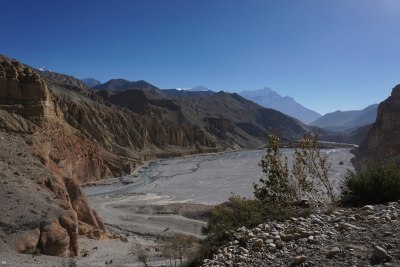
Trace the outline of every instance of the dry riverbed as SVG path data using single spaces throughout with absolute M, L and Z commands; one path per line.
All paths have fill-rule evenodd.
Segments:
M 97 186 L 88 186 L 84 188 L 91 206 L 98 212 L 108 229 L 125 237 L 123 242 L 119 239 L 103 240 L 89 239 L 83 236 L 80 240 L 81 257 L 72 260 L 54 257 L 42 256 L 21 255 L 18 261 L 24 266 L 68 266 L 73 262 L 78 266 L 143 266 L 136 256 L 140 253 L 145 253 L 148 257 L 149 266 L 169 266 L 170 262 L 169 257 L 165 253 L 168 242 L 164 239 L 179 234 L 195 236 L 201 239 L 201 227 L 206 224 L 209 209 L 213 205 L 225 202 L 233 192 L 242 196 L 251 197 L 253 193 L 252 184 L 262 177 L 262 171 L 258 164 L 265 152 L 264 150 L 253 150 L 207 155 L 200 155 L 171 159 L 152 161 L 136 171 L 133 175 L 101 181 Z M 347 148 L 323 150 L 328 154 L 332 168 L 331 175 L 332 179 L 338 182 L 347 169 L 351 169 L 350 160 L 353 156 Z M 3 266 L 16 266 L 11 264 L 16 259 L 6 257 L 1 259 L 7 263 Z M 292 153 L 292 149 L 284 149 L 283 153 L 289 157 Z
M 109 230 L 114 231 L 127 237 L 128 243 L 114 240 L 105 241 L 109 243 L 105 248 L 103 240 L 99 246 L 94 240 L 83 240 L 82 244 L 89 253 L 88 257 L 77 260 L 78 265 L 87 265 L 98 266 L 112 259 L 114 264 L 121 266 L 142 266 L 137 257 L 138 250 L 147 250 L 150 265 L 155 266 L 169 265 L 169 260 L 162 256 L 163 245 L 159 237 L 172 236 L 176 234 L 194 235 L 201 239 L 201 227 L 206 224 L 208 210 L 211 206 L 226 201 L 232 193 L 244 196 L 251 197 L 253 193 L 252 184 L 263 176 L 262 171 L 258 164 L 266 151 L 260 150 L 254 150 L 210 155 L 192 156 L 187 157 L 154 161 L 146 165 L 130 176 L 105 181 L 103 185 L 85 188 L 91 206 L 99 213 Z M 329 157 L 332 168 L 331 178 L 338 182 L 347 169 L 352 169 L 350 162 L 352 155 L 347 148 L 325 150 Z M 290 156 L 292 149 L 284 149 L 284 155 Z M 96 245 L 98 249 L 92 250 Z

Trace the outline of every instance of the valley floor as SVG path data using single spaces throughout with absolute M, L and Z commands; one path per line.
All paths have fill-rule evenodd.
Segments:
M 260 150 L 252 150 L 208 155 L 194 156 L 156 161 L 151 162 L 140 169 L 133 175 L 116 179 L 111 179 L 101 182 L 102 185 L 85 187 L 85 191 L 88 196 L 91 207 L 97 211 L 108 229 L 126 237 L 125 242 L 119 240 L 95 240 L 81 237 L 80 244 L 81 257 L 73 259 L 78 266 L 144 266 L 138 260 L 137 256 L 139 251 L 144 251 L 148 256 L 149 266 L 156 266 L 169 265 L 169 259 L 163 255 L 165 237 L 170 237 L 176 234 L 192 235 L 201 238 L 201 227 L 206 224 L 208 210 L 211 206 L 226 201 L 233 192 L 242 196 L 251 197 L 253 193 L 252 184 L 262 176 L 262 171 L 258 164 L 266 151 Z M 352 156 L 347 148 L 327 149 L 332 167 L 332 176 L 336 181 L 351 167 L 350 160 Z M 69 263 L 67 259 L 43 256 L 35 257 L 23 255 L 17 262 L 25 266 L 62 266 Z M 4 257 L 9 267 L 13 265 L 13 259 Z M 284 155 L 291 155 L 292 149 L 284 149 Z

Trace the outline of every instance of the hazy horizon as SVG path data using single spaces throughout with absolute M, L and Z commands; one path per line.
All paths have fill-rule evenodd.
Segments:
M 390 0 L 372 1 L 343 0 L 333 1 L 306 0 L 302 1 L 210 1 L 185 1 L 181 0 L 161 1 L 46 1 L 10 1 L 3 3 L 3 20 L 10 22 L 3 30 L 3 39 L 0 45 L 0 53 L 35 67 L 72 75 L 78 78 L 93 78 L 104 82 L 116 77 L 131 80 L 145 80 L 160 88 L 190 88 L 201 84 L 215 91 L 237 92 L 268 87 L 283 96 L 289 95 L 306 107 L 323 114 L 339 110 L 357 110 L 386 99 L 394 86 L 400 82 L 400 38 L 398 31 L 400 24 L 400 1 Z

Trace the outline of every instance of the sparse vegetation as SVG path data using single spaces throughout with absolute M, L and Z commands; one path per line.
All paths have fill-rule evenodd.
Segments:
M 163 249 L 163 256 L 167 257 L 170 261 L 170 265 L 175 267 L 179 264 L 178 266 L 184 266 L 184 259 L 189 259 L 193 258 L 197 251 L 197 247 L 198 241 L 196 237 L 187 235 L 179 234 L 175 234 L 171 236 L 165 236 L 161 239 L 164 244 Z
M 141 262 L 142 262 L 145 267 L 147 267 L 147 264 L 148 256 L 145 250 L 141 249 L 139 249 L 137 255 L 137 259 Z
M 396 201 L 400 199 L 400 167 L 391 162 L 386 162 L 379 164 L 369 164 L 365 170 L 358 172 L 348 171 L 344 178 L 340 186 L 341 194 L 340 196 L 342 204 L 350 206 L 362 206 L 368 204 L 375 204 L 386 203 L 392 201 Z
M 303 210 L 297 210 L 288 208 L 278 207 L 274 205 L 267 204 L 257 199 L 249 199 L 235 195 L 232 195 L 229 199 L 229 201 L 216 206 L 211 209 L 209 221 L 207 227 L 203 227 L 202 232 L 207 235 L 205 239 L 201 241 L 197 252 L 194 257 L 189 258 L 187 266 L 198 266 L 204 258 L 209 257 L 223 244 L 231 240 L 232 240 L 234 231 L 238 228 L 243 226 L 248 227 L 253 227 L 266 221 L 267 220 L 273 220 L 282 221 L 291 217 L 307 216 L 311 211 L 307 209 Z

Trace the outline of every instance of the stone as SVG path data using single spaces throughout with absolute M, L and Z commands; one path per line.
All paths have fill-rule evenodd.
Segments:
M 327 252 L 326 256 L 328 257 L 326 258 L 331 258 L 336 255 L 340 253 L 340 248 L 336 247 L 332 247 L 334 248 L 331 248 L 331 250 Z
M 36 249 L 40 235 L 40 231 L 39 228 L 37 228 L 25 234 L 23 238 L 20 240 L 19 241 L 16 246 L 16 250 L 21 253 L 25 253 L 30 254 L 34 253 Z
M 275 244 L 278 249 L 282 249 L 284 246 L 283 242 L 281 240 L 277 240 L 275 243 Z
M 306 262 L 307 261 L 307 257 L 304 255 L 300 255 L 302 256 L 296 256 L 292 258 L 292 266 L 296 266 Z
M 372 205 L 366 205 L 361 208 L 360 209 L 360 210 L 365 211 L 374 211 L 375 209 L 376 208 Z
M 254 245 L 259 248 L 261 248 L 264 244 L 263 240 L 261 239 L 257 239 L 256 241 L 255 239 Z
M 392 233 L 390 232 L 386 232 L 382 235 L 385 237 L 393 236 L 392 235 Z
M 347 223 L 339 223 L 338 227 L 337 228 L 341 230 L 345 230 L 357 228 L 355 225 Z
M 239 249 L 240 253 L 244 254 L 248 254 L 250 252 L 248 250 L 243 247 L 239 247 Z
M 388 256 L 388 252 L 387 254 L 386 250 L 379 246 L 375 246 L 373 252 L 372 257 L 378 259 L 386 259 Z
M 40 228 L 41 233 L 39 243 L 40 248 L 42 253 L 47 255 L 54 256 L 70 256 L 70 238 L 66 229 L 60 226 L 60 224 L 56 222 L 43 222 Z

